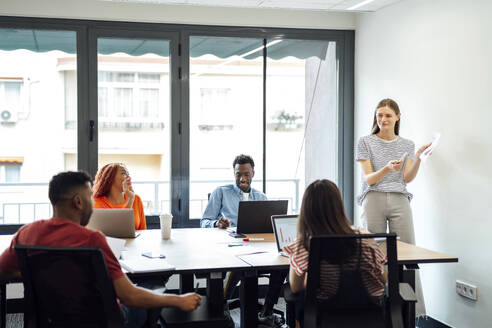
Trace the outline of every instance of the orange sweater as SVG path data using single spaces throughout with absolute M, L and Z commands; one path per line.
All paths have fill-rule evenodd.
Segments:
M 138 195 L 135 195 L 135 199 L 132 207 L 134 211 L 134 215 L 135 229 L 138 230 L 146 230 L 146 224 L 142 200 Z M 109 201 L 106 196 L 94 198 L 94 208 L 125 208 L 127 203 L 128 199 L 127 195 L 125 193 L 125 202 L 118 204 L 114 204 Z

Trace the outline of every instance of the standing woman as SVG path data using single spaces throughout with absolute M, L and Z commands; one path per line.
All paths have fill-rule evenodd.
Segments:
M 112 163 L 104 166 L 100 169 L 96 175 L 93 190 L 94 204 L 94 208 L 132 208 L 134 211 L 135 230 L 142 230 L 146 229 L 146 223 L 143 208 L 143 204 L 140 197 L 134 193 L 128 171 L 124 165 L 120 163 Z
M 371 134 L 360 138 L 356 150 L 356 159 L 361 165 L 363 178 L 361 192 L 358 198 L 358 204 L 363 206 L 362 219 L 371 233 L 385 233 L 389 224 L 389 231 L 397 234 L 403 242 L 415 244 L 414 230 L 410 202 L 412 195 L 406 190 L 406 185 L 416 177 L 420 164 L 420 155 L 430 144 L 424 145 L 415 152 L 415 143 L 399 136 L 400 120 L 401 114 L 397 103 L 391 99 L 383 99 L 378 103 L 375 113 Z M 419 302 L 422 310 L 425 311 L 423 302 Z M 417 294 L 420 294 L 419 287 L 417 285 Z

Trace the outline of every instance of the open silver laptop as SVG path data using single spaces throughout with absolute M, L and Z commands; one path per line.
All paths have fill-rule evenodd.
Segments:
M 271 218 L 273 230 L 279 254 L 288 257 L 288 255 L 282 250 L 284 246 L 288 245 L 294 242 L 296 238 L 297 234 L 297 227 L 298 215 L 273 215 Z
M 134 214 L 133 209 L 94 209 L 87 227 L 95 230 L 99 230 L 107 236 L 119 238 L 134 238 L 138 235 L 135 231 Z

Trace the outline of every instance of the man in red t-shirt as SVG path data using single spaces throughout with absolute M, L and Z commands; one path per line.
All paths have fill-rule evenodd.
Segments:
M 201 302 L 201 296 L 195 293 L 190 293 L 182 295 L 162 294 L 157 294 L 132 284 L 128 278 L 122 271 L 118 262 L 107 243 L 105 236 L 100 232 L 84 228 L 89 222 L 92 211 L 92 200 L 91 179 L 85 172 L 63 172 L 54 176 L 49 184 L 49 198 L 53 206 L 54 217 L 48 220 L 36 221 L 21 228 L 14 237 L 9 248 L 4 251 L 0 257 L 0 276 L 7 278 L 12 277 L 20 277 L 18 261 L 13 245 L 18 244 L 44 246 L 77 247 L 82 246 L 93 246 L 100 247 L 105 258 L 110 277 L 113 282 L 114 289 L 118 298 L 123 304 L 122 311 L 125 317 L 125 323 L 136 320 L 132 317 L 138 316 L 142 322 L 146 319 L 140 314 L 134 315 L 138 312 L 137 308 L 177 307 L 185 311 L 191 311 L 197 308 Z M 135 323 L 124 326 L 133 327 L 139 327 L 140 323 Z

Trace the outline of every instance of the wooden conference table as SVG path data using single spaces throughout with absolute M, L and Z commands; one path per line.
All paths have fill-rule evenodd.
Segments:
M 246 242 L 229 236 L 226 231 L 217 229 L 173 229 L 169 240 L 162 240 L 160 230 L 148 230 L 140 231 L 140 235 L 136 238 L 126 240 L 125 249 L 122 253 L 124 259 L 140 259 L 142 253 L 150 251 L 159 252 L 166 256 L 166 261 L 176 268 L 170 271 L 149 273 L 134 273 L 128 275 L 137 277 L 167 273 L 172 274 L 180 274 L 180 293 L 194 291 L 193 280 L 193 273 L 210 273 L 207 283 L 207 302 L 200 307 L 207 306 L 209 311 L 212 315 L 223 316 L 223 294 L 222 273 L 228 271 L 243 271 L 243 278 L 240 289 L 241 301 L 241 328 L 257 327 L 257 314 L 258 284 L 257 275 L 259 270 L 287 269 L 289 265 L 288 257 L 279 256 L 273 234 L 256 234 L 247 236 L 254 238 L 263 238 L 263 240 Z M 458 262 L 457 258 L 408 244 L 398 241 L 398 262 L 400 266 L 400 281 L 409 282 L 414 288 L 414 270 L 418 268 L 418 264 L 425 263 Z M 0 328 L 5 327 L 6 304 L 5 295 L 5 285 L 10 282 L 0 282 L 1 302 L 0 317 L 1 323 Z M 0 250 L 5 249 L 9 244 L 12 236 L 0 236 Z M 192 320 L 201 311 L 197 311 L 186 314 Z M 229 246 L 239 244 L 243 246 Z
M 150 230 L 142 231 L 142 235 L 132 240 L 127 240 L 125 258 L 139 258 L 144 251 L 157 251 L 166 256 L 166 260 L 175 267 L 174 273 L 180 273 L 180 292 L 188 292 L 193 291 L 193 273 L 207 272 L 211 273 L 211 277 L 207 282 L 208 306 L 213 308 L 216 315 L 223 315 L 223 296 L 222 271 L 243 271 L 243 278 L 240 286 L 241 304 L 241 327 L 257 327 L 258 271 L 285 269 L 289 266 L 288 258 L 279 255 L 277 249 L 273 234 L 253 234 L 247 236 L 253 238 L 264 238 L 260 241 L 243 242 L 240 238 L 230 237 L 226 231 L 217 229 L 173 229 L 171 239 L 167 241 L 160 239 L 160 230 Z M 415 289 L 415 271 L 420 263 L 458 262 L 457 258 L 398 241 L 397 248 L 401 282 L 407 282 Z M 414 320 L 415 314 L 415 308 L 411 307 L 408 314 L 409 320 Z M 230 247 L 237 244 L 244 245 Z M 190 320 L 194 314 L 190 313 Z
M 419 268 L 418 264 L 433 263 L 439 263 L 458 262 L 458 258 L 409 244 L 401 241 L 397 241 L 397 257 L 399 268 L 399 281 L 407 283 L 415 290 L 415 273 Z M 257 270 L 286 268 L 284 264 L 288 259 L 277 254 L 276 249 L 276 245 L 273 234 L 256 234 L 255 237 L 265 238 L 265 243 L 259 243 L 254 246 L 266 251 L 266 253 L 262 253 L 247 255 L 238 256 Z M 405 327 L 415 327 L 415 303 L 411 303 L 404 311 L 404 317 Z M 257 283 L 257 279 L 245 277 L 245 286 L 247 290 L 256 290 Z M 386 252 L 385 246 L 381 245 L 383 252 Z M 272 244 L 275 251 L 272 255 Z M 250 297 L 257 297 L 256 294 Z

